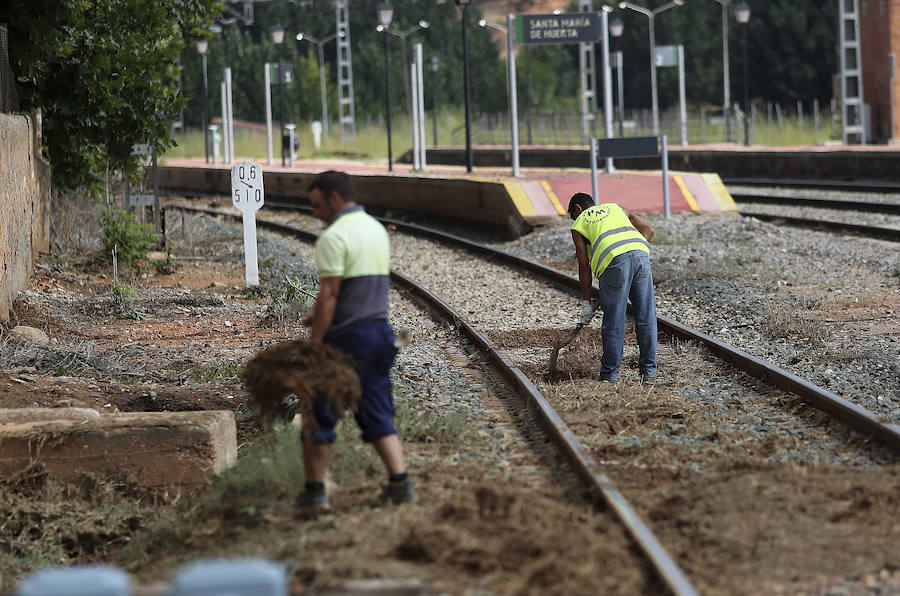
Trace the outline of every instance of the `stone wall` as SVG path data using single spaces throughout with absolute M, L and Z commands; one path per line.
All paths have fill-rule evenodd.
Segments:
M 49 252 L 50 194 L 50 167 L 40 156 L 40 146 L 39 119 L 36 127 L 34 117 L 18 115 L 0 114 L 0 324 L 9 321 L 9 309 L 18 292 L 27 286 L 38 252 Z

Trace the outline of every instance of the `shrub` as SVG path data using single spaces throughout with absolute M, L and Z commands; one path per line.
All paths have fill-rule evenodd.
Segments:
M 153 245 L 159 240 L 159 235 L 154 233 L 152 224 L 140 224 L 134 215 L 122 210 L 115 211 L 110 210 L 103 213 L 102 218 L 103 228 L 101 236 L 101 243 L 107 254 L 115 250 L 118 260 L 128 265 L 133 265 L 136 261 L 145 259 Z

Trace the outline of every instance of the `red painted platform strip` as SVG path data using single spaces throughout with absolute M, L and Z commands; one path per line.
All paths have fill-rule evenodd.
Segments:
M 598 175 L 598 192 L 600 196 L 594 198 L 598 202 L 615 202 L 629 210 L 639 212 L 656 212 L 663 211 L 662 181 L 660 172 L 649 172 L 645 174 L 618 173 Z M 564 207 L 568 207 L 568 202 L 572 195 L 578 192 L 592 193 L 591 172 L 561 172 L 555 175 L 544 170 L 548 182 Z M 670 211 L 691 210 L 690 206 L 675 181 L 669 176 Z M 714 210 L 719 210 L 717 205 Z
M 682 173 L 680 175 L 688 190 L 692 195 L 700 211 L 720 211 L 721 209 L 715 197 L 700 174 L 690 173 Z

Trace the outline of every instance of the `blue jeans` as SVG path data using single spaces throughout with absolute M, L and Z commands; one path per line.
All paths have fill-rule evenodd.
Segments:
M 631 251 L 614 257 L 599 278 L 600 302 L 603 313 L 601 332 L 603 350 L 602 354 L 600 375 L 603 379 L 613 381 L 617 379 L 623 355 L 627 301 L 631 300 L 637 339 L 640 352 L 639 366 L 641 377 L 654 378 L 657 373 L 657 325 L 654 292 L 649 255 L 642 251 Z

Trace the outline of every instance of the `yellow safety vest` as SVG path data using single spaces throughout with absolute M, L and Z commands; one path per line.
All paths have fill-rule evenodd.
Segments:
M 650 253 L 649 244 L 642 234 L 633 226 L 624 210 L 616 203 L 606 203 L 590 207 L 582 212 L 570 228 L 585 236 L 588 244 L 590 267 L 598 279 L 613 258 L 626 252 L 637 250 Z

